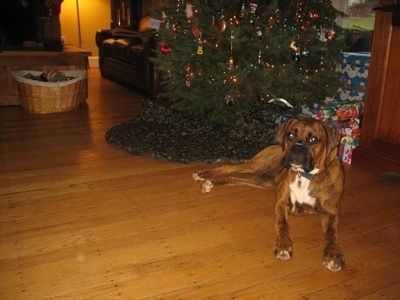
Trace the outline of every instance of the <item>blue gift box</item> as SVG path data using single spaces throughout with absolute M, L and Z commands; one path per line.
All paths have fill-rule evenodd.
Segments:
M 334 99 L 338 102 L 359 101 L 364 101 L 366 93 L 367 87 L 367 83 L 370 59 L 370 53 L 341 52 L 339 55 L 340 60 L 340 64 L 339 69 L 340 74 L 338 86 L 338 92 Z

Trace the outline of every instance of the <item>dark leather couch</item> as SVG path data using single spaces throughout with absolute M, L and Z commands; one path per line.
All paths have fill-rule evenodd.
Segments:
M 157 46 L 157 41 L 153 33 L 141 33 L 125 29 L 115 29 L 113 30 L 98 30 L 96 33 L 96 43 L 99 49 L 99 66 L 102 76 L 124 85 L 130 88 L 144 92 L 150 98 L 158 98 L 159 94 L 162 90 L 162 86 L 160 83 L 161 77 L 159 73 L 155 70 L 154 65 L 149 59 L 154 54 L 153 51 Z

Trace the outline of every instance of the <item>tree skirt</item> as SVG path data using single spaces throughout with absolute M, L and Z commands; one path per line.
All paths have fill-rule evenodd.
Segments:
M 277 115 L 292 114 L 288 109 L 280 106 L 259 101 L 256 105 L 252 105 L 241 118 L 228 124 L 214 122 L 206 115 L 199 116 L 177 110 L 169 106 L 160 105 L 145 99 L 142 102 L 142 109 L 138 117 L 126 123 L 111 128 L 106 134 L 106 141 L 117 148 L 139 156 L 151 156 L 156 159 L 165 159 L 182 163 L 197 162 L 213 162 L 222 161 L 239 162 L 249 159 L 266 147 L 275 143 L 274 131 L 276 126 L 275 120 Z

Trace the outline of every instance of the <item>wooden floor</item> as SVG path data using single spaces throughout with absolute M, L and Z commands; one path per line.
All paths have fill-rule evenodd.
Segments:
M 130 155 L 105 143 L 104 133 L 112 127 L 129 120 L 139 113 L 141 96 L 100 77 L 97 69 L 90 69 L 88 106 L 66 113 L 39 115 L 25 113 L 18 107 L 0 107 L 0 299 L 269 299 L 400 299 L 400 180 L 390 176 L 376 177 L 346 165 L 347 182 L 342 205 L 340 229 L 340 241 L 347 260 L 346 269 L 335 274 L 324 268 L 321 260 L 323 239 L 318 216 L 289 218 L 296 255 L 291 261 L 280 262 L 271 255 L 274 237 L 273 210 L 275 192 L 247 187 L 218 187 L 208 194 L 201 194 L 199 185 L 191 178 L 192 172 L 211 166 L 202 164 L 181 164 Z

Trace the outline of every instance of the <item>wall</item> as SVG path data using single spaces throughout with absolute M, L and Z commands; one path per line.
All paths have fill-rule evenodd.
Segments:
M 98 49 L 95 42 L 95 34 L 98 29 L 109 29 L 111 20 L 111 0 L 78 0 L 79 4 L 80 22 L 81 32 L 82 48 L 86 49 L 91 51 L 93 57 L 98 57 Z M 61 35 L 66 37 L 67 43 L 72 46 L 79 47 L 79 41 L 78 26 L 77 15 L 76 0 L 64 0 L 62 4 L 60 17 L 61 27 Z M 147 13 L 153 7 L 161 6 L 163 4 L 163 0 L 153 0 L 147 1 L 143 0 L 143 14 Z
M 82 48 L 86 49 L 91 51 L 93 56 L 98 57 L 98 49 L 95 42 L 95 34 L 97 30 L 110 28 L 110 21 L 111 15 L 110 0 L 79 0 L 79 6 L 80 22 L 81 32 Z M 79 47 L 79 39 L 78 28 L 76 0 L 65 0 L 62 4 L 60 17 L 61 25 L 61 35 L 66 37 L 67 43 L 72 46 Z
M 111 16 L 111 7 L 110 0 L 78 0 L 79 2 L 82 48 L 90 50 L 93 57 L 98 57 L 98 49 L 95 42 L 95 34 L 97 30 L 110 28 Z M 60 17 L 61 27 L 61 35 L 66 37 L 67 43 L 78 48 L 79 44 L 79 41 L 76 0 L 64 0 L 62 4 Z M 153 7 L 157 7 L 163 5 L 163 0 L 143 0 L 143 14 L 147 13 Z M 340 8 L 340 4 L 345 0 L 333 0 L 332 2 L 335 7 Z

